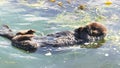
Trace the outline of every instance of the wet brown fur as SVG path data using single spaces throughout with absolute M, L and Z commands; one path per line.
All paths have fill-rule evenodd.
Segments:
M 50 35 L 52 34 L 45 36 L 48 37 L 48 36 L 57 38 L 56 42 L 57 41 L 60 43 L 56 45 L 54 44 L 52 45 L 55 45 L 57 47 L 62 46 L 68 46 L 70 42 L 73 42 L 73 45 L 76 44 L 75 42 L 74 44 L 74 41 L 78 41 L 79 42 L 81 40 L 86 41 L 84 42 L 88 42 L 91 40 L 88 40 L 92 37 L 101 37 L 103 40 L 107 33 L 107 28 L 101 24 L 99 23 L 98 23 L 95 22 L 91 23 L 83 27 L 80 27 L 76 29 L 72 32 L 70 31 L 66 31 L 57 33 Z M 33 36 L 34 38 L 35 34 L 34 36 L 35 31 L 33 30 L 28 30 L 24 31 L 20 31 L 13 36 L 12 34 L 12 36 L 9 34 L 1 34 L 1 36 L 3 36 L 11 40 L 12 41 L 12 45 L 18 48 L 28 51 L 36 50 L 38 48 L 37 46 L 37 42 L 35 42 L 31 40 Z M 8 26 L 5 26 L 7 29 L 11 31 Z M 66 42 L 65 42 L 67 39 L 68 44 L 66 45 Z M 75 38 L 74 40 L 69 40 L 72 39 Z M 67 38 L 65 37 L 69 37 L 69 39 Z M 61 40 L 62 42 L 62 43 L 60 42 Z M 80 42 L 81 43 L 77 43 L 78 44 L 82 43 Z M 9 37 L 6 37 L 7 36 Z M 62 38 L 64 39 L 61 39 Z

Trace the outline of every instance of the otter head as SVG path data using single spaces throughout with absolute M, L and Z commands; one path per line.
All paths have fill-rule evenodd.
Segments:
M 89 24 L 84 27 L 80 27 L 76 29 L 75 30 L 75 35 L 77 39 L 81 39 L 89 41 L 90 40 L 95 39 L 93 38 L 98 39 L 100 39 L 98 38 L 103 39 L 104 39 L 105 35 L 106 35 L 107 31 L 106 27 L 99 23 L 92 23 L 90 24 Z
M 35 30 L 25 30 L 21 31 L 19 31 L 19 32 L 15 34 L 17 35 L 21 35 L 32 34 L 32 36 L 35 32 Z
M 102 37 L 100 36 L 104 37 L 106 35 L 107 31 L 106 27 L 99 23 L 91 23 L 86 26 L 84 27 L 86 28 L 89 35 L 95 37 Z

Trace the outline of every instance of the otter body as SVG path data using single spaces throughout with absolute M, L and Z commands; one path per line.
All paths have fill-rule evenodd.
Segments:
M 91 23 L 89 24 L 84 27 L 80 27 L 76 29 L 73 31 L 64 31 L 52 34 L 48 34 L 47 36 L 39 37 L 41 36 L 36 36 L 34 35 L 35 31 L 33 30 L 29 30 L 17 32 L 16 34 L 13 33 L 11 29 L 9 29 L 9 27 L 5 25 L 1 28 L 3 30 L 0 30 L 0 36 L 6 37 L 7 38 L 11 40 L 12 41 L 12 45 L 20 49 L 22 49 L 26 51 L 36 51 L 38 48 L 43 47 L 49 46 L 54 47 L 62 47 L 77 45 L 83 44 L 87 42 L 93 42 L 101 39 L 105 39 L 104 38 L 107 32 L 107 29 L 102 24 L 98 23 Z
M 63 32 L 59 32 L 54 34 L 50 34 L 46 36 L 42 37 L 33 37 L 33 40 L 39 43 L 40 46 L 43 47 L 47 45 L 49 46 L 58 47 L 67 46 L 71 46 L 80 42 L 82 42 L 82 40 L 78 40 L 75 36 L 74 32 L 70 31 L 65 31 Z M 38 39 L 38 40 L 37 41 L 37 39 Z

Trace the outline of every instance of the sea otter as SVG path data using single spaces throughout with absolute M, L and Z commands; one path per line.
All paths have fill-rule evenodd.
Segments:
M 76 29 L 73 31 L 66 31 L 58 32 L 53 34 L 49 34 L 46 36 L 41 37 L 39 36 L 34 35 L 35 31 L 33 30 L 29 30 L 17 32 L 15 35 L 10 28 L 6 25 L 3 25 L 0 30 L 0 36 L 6 37 L 7 38 L 11 40 L 12 41 L 12 45 L 20 49 L 22 49 L 26 51 L 32 52 L 37 50 L 38 48 L 43 47 L 48 47 L 46 46 L 53 47 L 65 47 L 70 46 L 83 44 L 87 42 L 93 42 L 99 40 L 104 39 L 105 35 L 106 37 L 107 31 L 106 27 L 99 23 L 98 23 L 94 22 L 96 23 L 91 23 L 83 27 L 80 27 Z

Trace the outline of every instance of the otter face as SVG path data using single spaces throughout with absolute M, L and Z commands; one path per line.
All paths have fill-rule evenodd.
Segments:
M 105 36 L 107 32 L 107 31 L 106 27 L 99 23 L 90 23 L 92 24 L 88 24 L 88 25 L 84 27 L 87 29 L 89 35 L 95 37 Z
M 30 34 L 34 34 L 35 32 L 35 30 L 25 30 L 21 31 L 19 31 L 19 32 L 15 34 L 17 35 L 23 35 Z

